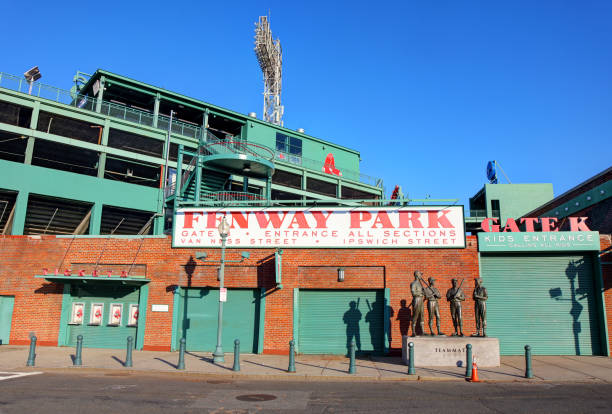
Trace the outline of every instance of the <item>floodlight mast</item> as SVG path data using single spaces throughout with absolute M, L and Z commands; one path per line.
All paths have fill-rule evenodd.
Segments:
M 258 62 L 263 73 L 264 83 L 264 97 L 263 120 L 278 125 L 282 126 L 283 122 L 282 117 L 284 112 L 284 108 L 281 104 L 282 74 L 282 49 L 279 39 L 273 40 L 272 35 L 267 16 L 260 16 L 255 29 L 255 52 Z

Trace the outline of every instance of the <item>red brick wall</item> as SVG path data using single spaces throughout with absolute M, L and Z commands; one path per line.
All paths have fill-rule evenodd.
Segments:
M 195 260 L 195 249 L 171 249 L 171 238 L 126 239 L 33 237 L 23 236 L 6 236 L 0 240 L 0 294 L 16 296 L 10 342 L 16 344 L 27 344 L 30 332 L 37 334 L 40 345 L 57 345 L 63 286 L 33 277 L 46 267 L 50 270 L 70 268 L 75 275 L 81 267 L 89 274 L 90 268 L 84 265 L 70 265 L 74 263 L 100 263 L 98 270 L 113 269 L 116 275 L 120 269 L 146 269 L 146 277 L 151 279 L 146 317 L 145 349 L 170 349 L 173 305 L 173 285 L 198 287 L 217 286 L 217 265 L 209 265 Z M 375 289 L 390 288 L 391 348 L 401 348 L 401 335 L 409 324 L 409 312 L 401 308 L 401 301 L 411 302 L 409 287 L 414 270 L 423 270 L 425 278 L 433 275 L 442 294 L 449 288 L 451 277 L 466 278 L 463 287 L 467 297 L 464 307 L 464 327 L 466 335 L 474 331 L 472 299 L 473 280 L 478 274 L 476 239 L 468 236 L 468 247 L 464 249 L 285 249 L 283 256 L 283 289 L 275 289 L 273 249 L 251 249 L 251 258 L 242 264 L 226 267 L 225 282 L 227 287 L 266 287 L 266 315 L 264 351 L 270 353 L 286 353 L 293 334 L 293 288 L 330 288 L 335 289 L 366 288 Z M 453 332 L 448 303 L 441 301 L 442 329 L 447 333 Z M 169 312 L 151 312 L 151 304 L 168 304 Z M 337 267 L 345 267 L 345 282 L 337 282 Z M 211 260 L 218 261 L 220 252 L 216 249 L 207 251 Z M 228 259 L 238 258 L 238 250 L 229 249 Z

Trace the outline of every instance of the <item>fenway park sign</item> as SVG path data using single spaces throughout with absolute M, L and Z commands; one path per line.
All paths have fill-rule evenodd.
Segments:
M 361 208 L 249 208 L 203 209 L 190 208 L 177 210 L 174 219 L 173 247 L 220 247 L 220 238 L 217 227 L 225 214 L 231 229 L 227 241 L 227 247 L 297 247 L 402 248 L 465 248 L 464 218 L 462 206 L 439 207 L 429 206 L 415 207 Z

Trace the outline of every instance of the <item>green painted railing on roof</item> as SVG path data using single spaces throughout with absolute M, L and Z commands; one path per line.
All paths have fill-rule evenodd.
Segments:
M 29 83 L 25 78 L 0 72 L 0 87 L 46 99 L 78 108 L 92 111 L 96 109 L 97 98 L 76 93 L 38 82 Z M 115 102 L 102 101 L 101 114 L 111 117 L 154 128 L 154 113 L 129 107 Z M 301 166 L 305 168 L 317 171 L 321 171 L 323 167 L 323 162 L 275 150 L 275 160 Z M 202 130 L 201 126 L 172 119 L 172 133 L 196 139 L 201 138 Z M 355 171 L 341 169 L 342 176 L 340 178 L 357 182 L 384 189 L 382 179 L 374 177 Z M 167 131 L 170 120 L 169 116 L 158 115 L 157 129 Z

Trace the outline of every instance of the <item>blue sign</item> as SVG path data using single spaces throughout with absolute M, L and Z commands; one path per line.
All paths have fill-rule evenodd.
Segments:
M 497 184 L 498 180 L 497 179 L 495 164 L 495 161 L 489 161 L 487 164 L 486 171 L 487 179 L 493 184 Z

